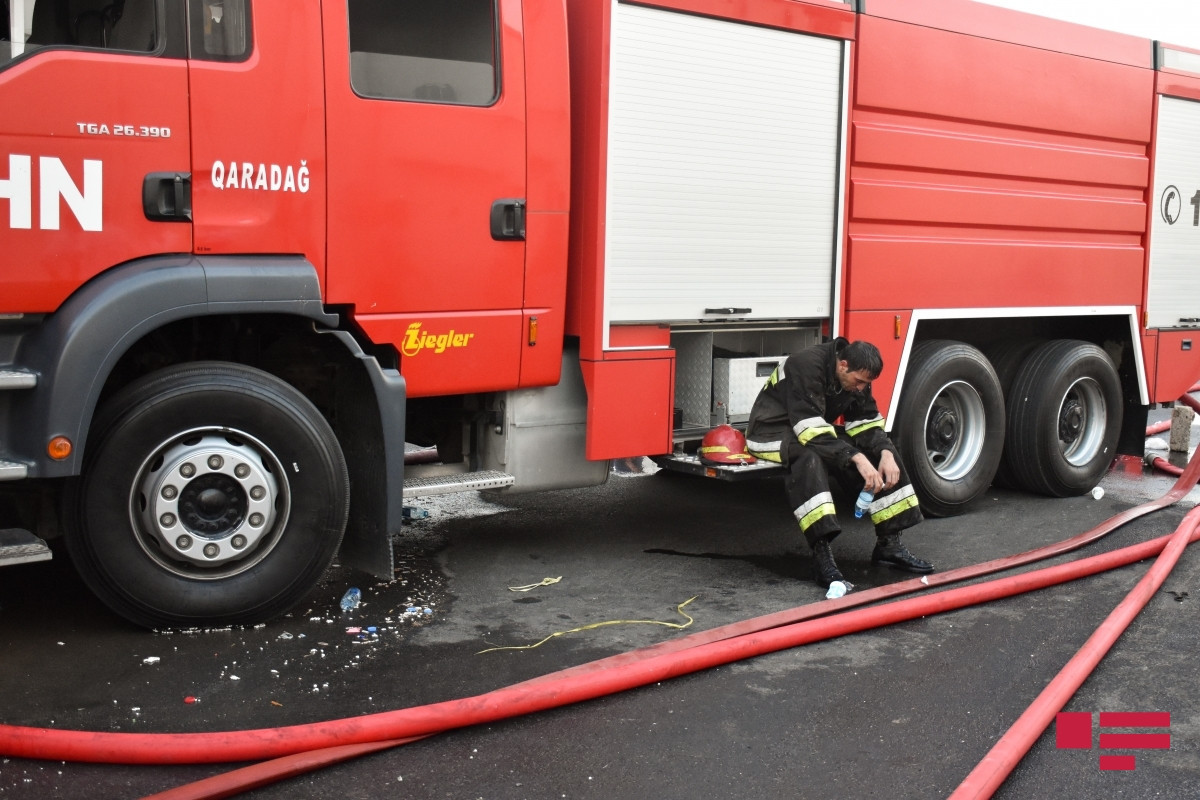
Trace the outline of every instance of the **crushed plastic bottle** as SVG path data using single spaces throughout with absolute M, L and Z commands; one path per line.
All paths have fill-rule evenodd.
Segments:
M 856 518 L 862 518 L 865 512 L 875 497 L 872 493 L 864 489 L 858 496 L 855 502 L 855 509 L 854 514 Z
M 343 611 L 349 611 L 358 607 L 361 600 L 361 591 L 356 587 L 350 587 L 343 596 L 340 601 L 340 606 Z
M 848 582 L 838 581 L 834 581 L 830 583 L 825 599 L 835 599 L 844 596 L 852 586 Z

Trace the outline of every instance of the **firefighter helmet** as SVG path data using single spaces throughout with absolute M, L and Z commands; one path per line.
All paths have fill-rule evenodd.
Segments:
M 726 423 L 709 431 L 704 437 L 698 451 L 701 462 L 708 465 L 738 465 L 754 463 L 757 459 L 747 452 L 745 436 L 738 430 Z

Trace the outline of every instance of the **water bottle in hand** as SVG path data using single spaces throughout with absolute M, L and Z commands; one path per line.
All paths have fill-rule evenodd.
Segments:
M 864 489 L 858 496 L 855 502 L 855 509 L 854 514 L 856 518 L 864 517 L 864 513 L 874 499 L 874 495 L 870 492 Z

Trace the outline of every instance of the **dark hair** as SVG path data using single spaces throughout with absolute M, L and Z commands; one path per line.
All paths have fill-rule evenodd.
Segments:
M 838 354 L 838 358 L 847 362 L 848 371 L 855 372 L 866 370 L 873 381 L 882 373 L 883 367 L 882 357 L 877 347 L 867 341 L 855 341 L 844 346 Z

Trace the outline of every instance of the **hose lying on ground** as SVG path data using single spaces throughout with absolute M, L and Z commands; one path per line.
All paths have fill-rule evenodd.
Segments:
M 347 719 L 272 729 L 192 734 L 142 734 L 71 731 L 0 725 L 0 753 L 17 757 L 113 763 L 213 763 L 274 758 L 278 759 L 162 793 L 157 798 L 223 797 L 320 766 L 459 727 L 485 723 L 594 698 L 741 659 L 1029 591 L 1142 560 L 1162 550 L 1170 536 L 1095 557 L 983 583 L 855 611 L 847 610 L 868 603 L 975 577 L 1054 556 L 1082 547 L 1132 520 L 1176 502 L 1195 485 L 1200 474 L 1200 460 L 1193 458 L 1169 492 L 1159 499 L 1122 512 L 1091 530 L 1060 542 L 1022 554 L 896 583 L 702 632 L 648 648 L 611 657 L 469 698 Z

